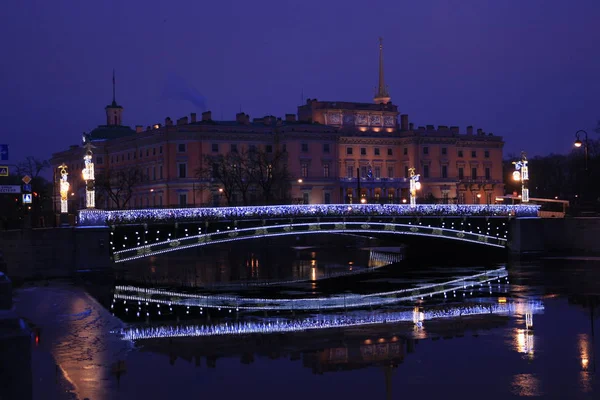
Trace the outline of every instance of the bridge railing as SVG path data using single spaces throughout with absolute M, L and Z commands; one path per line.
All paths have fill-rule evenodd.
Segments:
M 318 204 L 312 205 L 251 206 L 237 207 L 162 209 L 114 210 L 79 210 L 78 225 L 83 226 L 104 226 L 129 224 L 233 220 L 249 220 L 279 218 L 353 217 L 360 216 L 374 217 L 381 216 L 392 217 L 431 216 L 435 217 L 454 216 L 464 217 L 475 216 L 537 217 L 540 206 L 536 205 L 473 205 L 451 204 L 423 204 L 412 207 L 410 205 L 380 204 Z

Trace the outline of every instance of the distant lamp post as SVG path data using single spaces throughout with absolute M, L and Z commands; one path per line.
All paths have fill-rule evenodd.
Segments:
M 574 143 L 575 147 L 579 148 L 583 146 L 584 150 L 585 170 L 588 171 L 588 136 L 587 132 L 583 130 L 580 130 L 575 133 L 576 139 Z M 583 142 L 580 139 L 579 134 L 582 133 L 586 136 Z
M 69 189 L 70 185 L 68 181 L 68 168 L 63 162 L 58 168 L 60 174 L 59 189 L 61 200 L 61 214 L 68 214 L 68 199 Z
M 413 167 L 409 169 L 410 179 L 410 204 L 411 208 L 416 206 L 416 201 L 417 191 L 421 189 L 421 184 L 419 180 L 420 176 L 419 174 L 415 174 L 415 168 Z
M 366 204 L 367 202 L 366 198 L 364 197 L 362 197 L 360 201 L 362 204 Z
M 92 148 L 95 148 L 91 143 L 90 138 L 84 134 L 83 137 L 83 141 L 85 150 L 84 161 L 84 168 L 82 171 L 83 179 L 86 183 L 86 208 L 95 208 L 95 176 L 93 158 L 93 153 Z
M 528 184 L 529 178 L 527 157 L 525 152 L 521 152 L 521 160 L 513 162 L 515 166 L 515 170 L 513 173 L 513 179 L 521 182 L 522 191 L 521 192 L 521 203 L 529 203 L 529 195 Z

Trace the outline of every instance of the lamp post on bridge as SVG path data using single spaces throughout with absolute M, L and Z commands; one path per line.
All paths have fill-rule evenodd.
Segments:
M 579 130 L 575 133 L 576 139 L 573 145 L 578 148 L 579 148 L 583 146 L 584 148 L 584 154 L 585 168 L 586 174 L 588 170 L 588 135 L 586 131 L 584 130 Z M 585 134 L 585 138 L 583 143 L 580 139 L 579 134 L 580 133 L 581 133 Z
M 521 194 L 521 203 L 529 203 L 529 193 L 528 184 L 529 178 L 528 167 L 528 163 L 526 154 L 523 150 L 521 153 L 521 161 L 512 161 L 515 166 L 515 170 L 513 173 L 513 179 L 517 181 L 521 180 L 521 185 L 522 189 Z
M 410 168 L 409 167 L 410 183 L 410 206 L 412 207 L 416 207 L 416 197 L 417 191 L 421 189 L 421 184 L 419 180 L 420 176 L 420 174 L 415 174 L 415 168 L 414 167 Z
M 85 150 L 84 161 L 84 168 L 82 171 L 83 180 L 86 182 L 86 208 L 95 208 L 95 177 L 92 148 L 94 148 L 89 137 L 83 134 L 83 141 Z

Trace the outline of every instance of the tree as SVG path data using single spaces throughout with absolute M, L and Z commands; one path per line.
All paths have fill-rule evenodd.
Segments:
M 39 177 L 40 173 L 51 167 L 47 160 L 38 160 L 32 156 L 28 156 L 25 161 L 19 162 L 16 166 L 16 171 L 17 175 L 22 176 L 29 175 L 33 179 Z
M 99 173 L 96 179 L 96 186 L 100 196 L 104 196 L 114 204 L 116 208 L 126 208 L 126 207 L 132 196 L 134 186 L 143 181 L 144 177 L 140 169 L 136 167 L 131 168 L 111 169 L 106 169 Z
M 262 150 L 256 152 L 250 159 L 252 166 L 250 170 L 251 178 L 261 192 L 261 199 L 264 204 L 275 204 L 287 200 L 291 177 L 286 167 L 287 159 L 287 153 L 277 151 L 274 153 L 268 153 Z
M 214 193 L 218 190 L 222 190 L 221 192 L 226 199 L 227 205 L 231 206 L 233 201 L 233 195 L 236 189 L 236 180 L 234 176 L 233 163 L 231 153 L 224 155 L 220 154 L 215 156 L 208 156 L 204 158 L 204 163 L 196 172 L 196 177 L 207 187 Z

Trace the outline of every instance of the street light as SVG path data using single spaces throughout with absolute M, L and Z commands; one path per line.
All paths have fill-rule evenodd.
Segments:
M 521 203 L 525 203 L 529 202 L 529 195 L 528 184 L 529 178 L 528 167 L 528 163 L 526 154 L 523 150 L 521 153 L 521 160 L 512 163 L 515 165 L 515 170 L 513 173 L 513 179 L 517 181 L 521 181 L 522 192 L 521 197 Z
M 409 167 L 410 181 L 410 206 L 415 208 L 416 204 L 416 192 L 421 189 L 421 184 L 419 181 L 420 176 L 419 174 L 415 174 L 415 168 L 414 167 L 410 168 Z
M 580 130 L 575 133 L 576 139 L 574 143 L 575 147 L 579 148 L 583 146 L 584 148 L 585 170 L 588 171 L 588 136 L 587 132 L 583 130 Z M 584 133 L 585 137 L 584 142 L 580 141 L 579 133 Z

